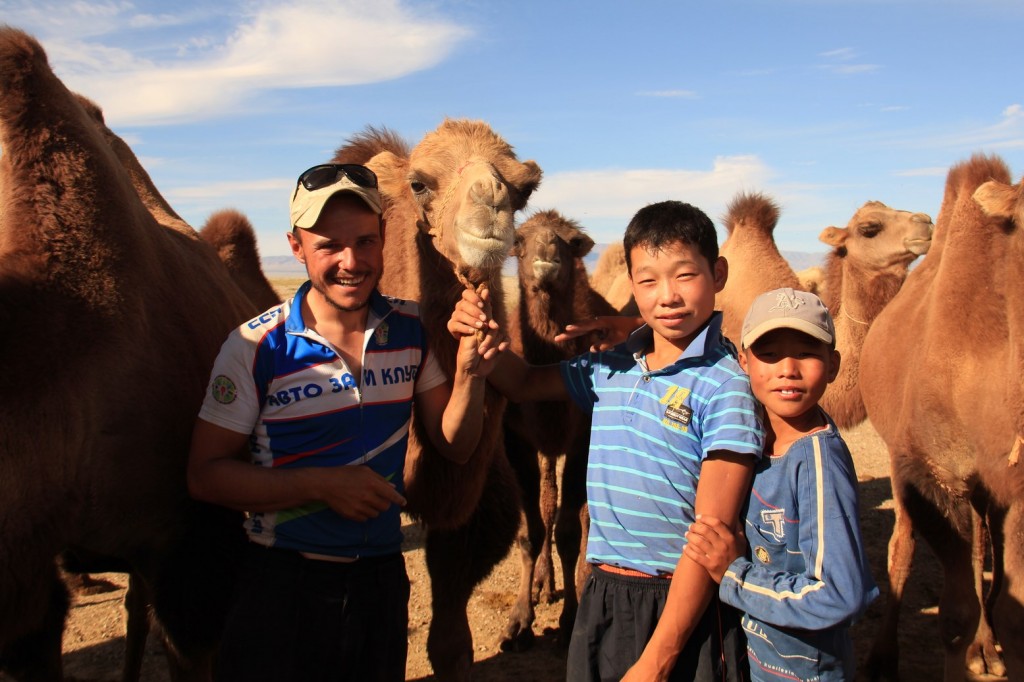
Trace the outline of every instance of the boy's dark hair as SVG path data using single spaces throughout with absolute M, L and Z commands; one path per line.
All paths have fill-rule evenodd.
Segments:
M 690 204 L 674 200 L 668 200 L 657 203 L 650 204 L 640 209 L 631 220 L 626 229 L 623 240 L 627 272 L 632 273 L 631 254 L 632 249 L 639 246 L 652 251 L 658 251 L 671 244 L 679 242 L 689 245 L 696 245 L 702 256 L 706 258 L 709 265 L 713 267 L 719 256 L 719 250 L 716 230 L 712 221 L 702 210 Z

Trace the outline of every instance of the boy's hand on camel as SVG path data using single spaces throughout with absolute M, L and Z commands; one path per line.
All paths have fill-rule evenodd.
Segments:
M 716 517 L 705 515 L 697 515 L 696 519 L 685 535 L 687 543 L 683 550 L 687 556 L 706 569 L 714 581 L 719 584 L 730 564 L 737 558 L 743 555 L 746 549 L 746 538 L 742 531 L 734 533 L 726 524 Z
M 463 290 L 461 298 L 456 304 L 447 326 L 450 333 L 457 339 L 467 335 L 474 335 L 484 330 L 498 330 L 498 324 L 491 316 L 490 295 L 489 290 L 485 288 L 478 292 L 468 288 Z
M 631 332 L 644 323 L 641 317 L 611 315 L 613 316 L 596 316 L 589 320 L 577 321 L 567 325 L 562 333 L 555 336 L 554 341 L 559 343 L 590 334 L 595 339 L 590 348 L 591 352 L 606 351 L 625 341 Z

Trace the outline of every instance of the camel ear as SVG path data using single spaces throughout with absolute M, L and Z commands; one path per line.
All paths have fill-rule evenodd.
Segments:
M 1012 186 L 994 180 L 983 183 L 973 194 L 973 198 L 979 205 L 984 213 L 989 216 L 1006 219 L 1012 218 L 1017 199 L 1017 193 Z
M 824 229 L 819 236 L 819 240 L 824 243 L 836 248 L 840 248 L 844 246 L 849 234 L 847 229 L 831 226 Z
M 570 246 L 573 256 L 577 258 L 582 258 L 590 252 L 594 246 L 594 240 L 587 235 L 583 234 L 579 234 L 570 239 Z

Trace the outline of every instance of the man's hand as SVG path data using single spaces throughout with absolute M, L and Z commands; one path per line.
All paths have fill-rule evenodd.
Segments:
M 685 536 L 687 541 L 684 552 L 687 556 L 706 569 L 713 580 L 719 585 L 730 564 L 737 558 L 743 555 L 746 549 L 746 539 L 742 531 L 735 533 L 719 519 L 712 516 L 698 515 Z
M 475 335 L 479 332 L 486 330 L 498 330 L 498 324 L 491 316 L 491 308 L 489 302 L 489 289 L 483 288 L 480 293 L 468 288 L 463 290 L 461 299 L 457 302 L 447 326 L 450 333 L 457 339 L 467 335 Z
M 378 516 L 393 504 L 404 506 L 407 500 L 399 494 L 392 483 L 365 465 L 355 465 L 321 468 L 311 468 L 306 470 L 317 481 L 316 486 L 317 497 L 338 514 L 353 521 L 362 522 Z
M 625 316 L 597 316 L 589 320 L 577 321 L 567 325 L 562 333 L 555 336 L 554 341 L 559 343 L 580 337 L 589 334 L 593 335 L 594 341 L 590 347 L 591 352 L 606 351 L 625 341 L 631 332 L 643 324 L 643 319 L 639 317 Z

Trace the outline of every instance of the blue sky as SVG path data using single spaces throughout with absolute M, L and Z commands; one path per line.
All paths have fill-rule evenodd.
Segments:
M 197 230 L 217 208 L 238 208 L 254 222 L 262 256 L 287 255 L 288 196 L 300 171 L 330 158 L 335 148 L 368 125 L 390 128 L 414 143 L 448 116 L 483 119 L 514 146 L 520 158 L 537 160 L 545 175 L 527 210 L 555 208 L 582 223 L 599 244 L 617 240 L 633 212 L 650 202 L 673 197 L 701 206 L 718 224 L 728 202 L 740 191 L 765 191 L 783 208 L 775 240 L 787 251 L 824 251 L 816 236 L 828 225 L 842 225 L 868 199 L 936 216 L 948 167 L 976 152 L 1000 154 L 1018 178 L 1024 171 L 1024 91 L 1019 82 L 1024 5 L 1020 0 L 733 0 L 729 2 L 494 0 L 319 2 L 88 0 L 69 2 L 0 0 L 0 20 L 37 36 L 63 82 L 102 105 L 109 125 L 130 144 L 170 204 Z

